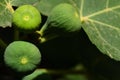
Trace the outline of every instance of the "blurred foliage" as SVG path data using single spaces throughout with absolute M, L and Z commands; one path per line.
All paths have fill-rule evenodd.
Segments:
M 82 17 L 84 17 L 92 12 L 93 12 L 105 9 L 105 4 L 104 1 L 107 1 L 111 4 L 107 7 L 111 7 L 116 6 L 115 9 L 116 7 L 118 8 L 111 11 L 110 9 L 109 13 L 110 12 L 109 16 L 105 15 L 106 13 L 101 14 L 98 16 L 90 17 L 90 19 L 87 23 L 92 24 L 88 27 L 85 26 L 89 24 L 84 24 L 83 28 L 77 33 L 71 36 L 67 37 L 59 37 L 42 44 L 39 43 L 38 38 L 40 35 L 35 34 L 37 33 L 32 33 L 28 34 L 20 33 L 20 40 L 25 40 L 33 43 L 38 46 L 38 47 L 41 51 L 42 55 L 42 61 L 40 65 L 38 67 L 39 69 L 43 68 L 49 71 L 45 74 L 39 75 L 34 79 L 37 80 L 87 80 L 120 80 L 120 75 L 119 77 L 120 71 L 120 62 L 112 59 L 106 55 L 103 54 L 100 49 L 93 44 L 100 45 L 103 43 L 95 43 L 94 40 L 95 38 L 97 42 L 98 40 L 102 42 L 101 37 L 97 34 L 96 30 L 99 30 L 102 36 L 106 41 L 111 42 L 110 44 L 114 46 L 115 48 L 119 49 L 119 44 L 118 46 L 119 41 L 119 27 L 115 27 L 118 25 L 119 21 L 119 14 L 116 14 L 116 12 L 119 13 L 120 5 L 119 7 L 120 1 L 118 0 L 101 0 L 103 1 L 95 0 L 90 0 L 87 5 L 86 0 L 35 0 L 27 1 L 29 0 L 24 0 L 24 2 L 25 3 L 22 3 L 23 0 L 19 0 L 17 4 L 17 0 L 4 0 L 0 0 L 0 12 L 2 12 L 2 14 L 0 14 L 1 21 L 0 22 L 0 39 L 8 44 L 14 40 L 14 29 L 12 26 L 11 21 L 11 16 L 12 14 L 11 9 L 5 7 L 7 6 L 6 2 L 7 1 L 7 3 L 10 3 L 10 6 L 14 6 L 15 8 L 23 4 L 32 4 L 33 5 L 37 7 L 42 14 L 43 23 L 39 26 L 41 27 L 45 22 L 49 13 L 54 6 L 59 4 L 60 3 L 66 2 L 74 5 L 75 6 L 80 6 L 79 3 L 81 1 L 85 1 L 85 6 L 83 14 L 84 13 Z M 0 80 L 21 80 L 26 76 L 33 73 L 34 71 L 31 72 L 21 73 L 15 71 L 5 65 L 3 59 L 4 50 L 3 46 L 0 46 Z M 96 23 L 95 19 L 96 20 L 101 19 L 107 23 L 111 23 L 109 24 L 101 26 L 100 24 L 102 23 L 98 22 Z M 114 50 L 110 49 L 112 50 L 108 51 L 111 55 L 114 55 Z M 111 45 L 104 50 L 108 50 L 108 48 L 112 47 Z M 89 6 L 94 3 L 96 3 L 91 7 Z M 97 9 L 92 10 L 94 7 L 95 9 L 97 4 Z M 114 26 L 111 27 L 112 24 L 116 26 L 112 27 Z M 117 39 L 114 37 L 118 35 Z M 98 7 L 98 3 L 100 7 L 101 5 L 101 8 Z M 91 22 L 91 19 L 95 21 Z M 103 49 L 103 46 L 99 46 Z M 85 11 L 87 8 L 87 12 Z M 7 26 L 11 26 L 11 27 L 7 27 Z M 20 1 L 20 4 L 18 4 L 19 2 Z M 111 33 L 114 32 L 114 34 Z M 112 36 L 109 35 L 112 34 Z M 119 59 L 117 58 L 116 58 L 114 59 Z M 116 15 L 117 17 L 114 16 Z M 95 33 L 96 35 L 93 34 Z M 115 46 L 117 45 L 118 47 Z M 81 66 L 82 63 L 82 68 Z

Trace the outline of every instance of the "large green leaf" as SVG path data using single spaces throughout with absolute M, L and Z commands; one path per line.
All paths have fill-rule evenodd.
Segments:
M 28 4 L 32 4 L 33 5 L 37 4 L 40 0 L 12 0 L 12 5 L 14 6 L 18 6 Z
M 120 22 L 119 24 L 120 20 L 120 0 L 81 0 L 79 9 L 81 17 L 80 15 L 80 17 L 83 22 L 83 28 L 92 42 L 94 44 L 95 44 L 100 51 L 109 56 L 109 57 L 114 59 L 120 61 Z
M 12 25 L 11 26 L 12 22 L 12 14 L 14 11 L 12 7 L 13 6 L 18 6 L 26 4 L 34 4 L 38 2 L 40 0 L 0 0 L 0 27 L 3 27 L 4 28 L 8 26 L 11 27 Z

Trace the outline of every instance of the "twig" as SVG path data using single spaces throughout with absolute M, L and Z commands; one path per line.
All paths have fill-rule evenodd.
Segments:
M 5 49 L 7 46 L 7 45 L 1 38 L 0 40 L 0 44 L 1 48 Z
M 52 75 L 58 75 L 71 74 L 85 74 L 87 72 L 84 70 L 79 70 L 67 69 L 43 69 L 47 71 L 45 72 Z M 42 70 L 42 69 L 41 68 L 41 70 Z

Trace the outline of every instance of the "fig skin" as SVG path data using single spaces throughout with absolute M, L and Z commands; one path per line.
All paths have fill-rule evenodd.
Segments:
M 12 67 L 10 68 L 17 70 L 15 71 L 21 72 L 30 71 L 36 68 L 37 66 L 37 64 L 39 64 L 41 60 L 41 54 L 39 49 L 33 44 L 29 42 L 23 41 L 15 41 L 11 43 L 10 43 L 5 50 L 4 55 L 4 60 L 7 66 Z
M 13 14 L 13 20 L 12 18 L 13 25 L 21 31 L 27 32 L 26 31 L 30 32 L 31 31 L 36 31 L 34 30 L 38 29 L 39 26 L 41 22 L 41 14 L 40 13 L 34 6 L 30 5 L 23 5 L 19 7 L 18 7 Z
M 50 15 L 49 14 L 46 22 L 42 28 L 41 28 L 40 32 L 42 37 L 52 34 L 62 35 L 66 35 L 67 34 L 76 32 L 80 30 L 81 28 L 81 22 L 80 17 L 78 13 L 76 8 L 70 4 L 66 3 L 62 3 L 56 6 L 51 10 Z

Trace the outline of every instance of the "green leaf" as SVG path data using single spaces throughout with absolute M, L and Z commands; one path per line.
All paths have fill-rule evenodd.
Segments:
M 12 0 L 12 5 L 14 6 L 18 6 L 28 4 L 34 5 L 38 3 L 40 0 Z
M 79 9 L 80 13 L 80 17 L 83 23 L 83 28 L 92 42 L 94 44 L 95 44 L 100 51 L 109 56 L 109 57 L 114 59 L 120 61 L 120 22 L 119 24 L 120 20 L 120 0 L 80 0 L 80 5 Z
M 12 15 L 12 11 L 13 11 L 10 6 L 11 6 L 10 3 L 5 0 L 4 2 L 4 0 L 0 0 L 0 26 L 3 27 L 10 26 L 11 28 L 11 23 L 12 19 L 11 21 Z
M 14 11 L 13 7 L 11 6 L 18 6 L 26 4 L 34 4 L 38 2 L 40 0 L 0 0 L 0 27 L 3 27 L 4 28 L 8 26 L 11 27 L 12 25 L 12 14 Z

